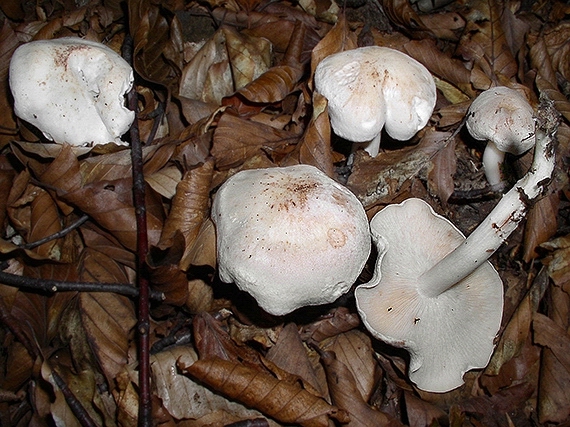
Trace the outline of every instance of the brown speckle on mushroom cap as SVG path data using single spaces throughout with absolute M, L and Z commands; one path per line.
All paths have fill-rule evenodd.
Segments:
M 212 211 L 217 233 L 219 275 L 223 282 L 235 282 L 238 287 L 254 296 L 261 307 L 271 314 L 283 315 L 305 305 L 316 305 L 332 302 L 349 289 L 360 273 L 370 253 L 371 243 L 367 218 L 361 203 L 349 190 L 314 167 L 305 164 L 288 167 L 248 170 L 237 173 L 225 182 L 215 195 Z

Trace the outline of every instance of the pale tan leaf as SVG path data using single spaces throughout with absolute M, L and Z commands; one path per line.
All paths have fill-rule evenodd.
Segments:
M 116 375 L 127 365 L 129 346 L 133 337 L 133 329 L 136 323 L 136 317 L 132 301 L 125 297 L 109 293 L 80 293 L 79 298 L 79 305 L 84 329 L 91 347 L 110 386 L 114 387 Z
M 303 74 L 303 70 L 298 68 L 287 65 L 279 65 L 271 68 L 256 79 L 238 91 L 240 94 L 250 101 L 257 103 L 274 103 L 282 100 L 293 91 Z
M 160 170 L 150 175 L 145 176 L 145 181 L 159 194 L 168 199 L 172 198 L 176 192 L 176 187 L 182 178 L 182 174 L 177 166 L 171 166 Z
M 153 378 L 157 393 L 168 412 L 176 419 L 200 419 L 214 412 L 223 412 L 229 414 L 234 418 L 243 419 L 261 417 L 260 412 L 245 407 L 237 403 L 230 401 L 219 395 L 212 392 L 201 384 L 191 380 L 188 376 L 178 373 L 177 363 L 189 366 L 197 361 L 198 357 L 193 349 L 187 346 L 179 346 L 168 349 L 152 356 L 150 360 Z
M 267 39 L 258 37 L 252 37 L 238 33 L 238 32 L 227 27 L 222 29 L 224 31 L 229 58 L 231 66 L 235 89 L 239 90 L 260 76 L 268 70 L 271 64 L 271 44 Z
M 432 159 L 432 166 L 428 173 L 428 188 L 431 194 L 436 195 L 441 202 L 446 203 L 454 191 L 454 176 L 456 171 L 457 161 L 457 157 L 455 151 L 455 140 L 450 140 L 447 146 L 438 152 Z
M 257 409 L 264 414 L 284 423 L 295 423 L 305 427 L 328 427 L 330 418 L 337 419 L 342 422 L 348 422 L 348 416 L 344 411 L 309 393 L 298 385 L 279 380 L 267 373 L 246 367 L 240 364 L 217 358 L 199 360 L 191 365 L 179 364 L 180 369 L 185 373 L 204 383 L 230 398 L 241 402 L 246 405 Z
M 321 344 L 321 348 L 326 351 L 330 351 L 334 352 L 336 359 L 344 365 L 353 375 L 356 388 L 359 392 L 365 402 L 369 400 L 373 392 L 378 379 L 376 369 L 377 365 L 374 356 L 371 339 L 366 335 L 360 331 L 355 329 L 336 336 L 329 340 L 325 341 Z

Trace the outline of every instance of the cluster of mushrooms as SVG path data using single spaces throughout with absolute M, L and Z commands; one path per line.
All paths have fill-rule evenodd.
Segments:
M 409 378 L 422 390 L 442 393 L 461 386 L 466 370 L 487 366 L 502 319 L 503 283 L 488 259 L 523 219 L 531 201 L 540 196 L 555 166 L 551 134 L 535 124 L 534 110 L 523 96 L 508 87 L 494 87 L 482 93 L 470 106 L 466 126 L 474 138 L 488 141 L 482 160 L 491 187 L 502 190 L 506 186 L 500 172 L 505 152 L 520 154 L 535 146 L 534 159 L 529 172 L 507 191 L 486 219 L 466 238 L 448 219 L 436 214 L 426 202 L 412 197 L 400 204 L 385 207 L 369 221 L 363 206 L 352 192 L 313 166 L 303 165 L 239 171 L 217 190 L 210 213 L 216 227 L 219 278 L 252 295 L 262 309 L 275 316 L 286 315 L 303 306 L 331 303 L 351 289 L 368 260 L 373 242 L 378 251 L 373 278 L 353 291 L 362 322 L 374 337 L 410 352 Z M 130 127 L 134 114 L 124 107 L 124 95 L 133 85 L 133 70 L 119 55 L 101 44 L 68 38 L 24 44 L 14 53 L 10 67 L 10 82 L 17 116 L 37 127 L 49 140 L 80 146 L 114 142 L 122 145 L 121 136 Z M 359 144 L 372 156 L 377 156 L 383 127 L 393 139 L 408 140 L 427 124 L 436 103 L 436 89 L 433 77 L 423 65 L 399 51 L 383 47 L 365 47 L 330 55 L 319 64 L 315 73 L 315 89 L 327 98 L 332 129 L 341 137 Z M 405 86 L 394 78 L 406 74 Z

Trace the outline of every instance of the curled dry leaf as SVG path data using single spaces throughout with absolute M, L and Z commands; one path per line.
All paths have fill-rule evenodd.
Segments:
M 302 69 L 286 65 L 279 65 L 271 68 L 246 86 L 239 90 L 239 93 L 251 102 L 260 103 L 273 103 L 281 101 L 292 92 L 303 75 Z
M 30 231 L 27 237 L 28 242 L 35 242 L 58 232 L 62 229 L 60 216 L 56 204 L 50 195 L 46 191 L 38 190 L 37 195 L 31 203 Z M 61 260 L 62 243 L 62 239 L 56 239 L 45 243 L 34 249 L 37 254 L 44 257 L 56 260 Z
M 209 196 L 213 173 L 214 163 L 212 158 L 200 166 L 184 173 L 182 180 L 178 183 L 169 214 L 164 224 L 160 240 L 157 246 L 165 248 L 171 245 L 173 237 L 177 233 L 181 233 L 184 238 L 186 251 L 190 248 L 194 242 L 201 226 L 208 216 L 209 208 Z
M 179 373 L 177 369 L 177 364 L 192 365 L 198 358 L 192 347 L 182 346 L 177 346 L 161 352 L 151 357 L 152 374 L 157 393 L 167 411 L 175 418 L 179 420 L 188 419 L 202 420 L 205 426 L 205 416 L 212 423 L 216 422 L 225 424 L 242 419 L 253 418 L 261 416 L 259 412 L 246 408 L 238 403 L 232 402 L 202 386 L 202 385 Z
M 330 177 L 334 178 L 333 153 L 330 141 L 331 139 L 331 129 L 328 115 L 327 102 L 326 98 L 316 92 L 313 95 L 313 115 L 303 135 L 294 150 L 280 166 L 284 166 L 299 163 L 313 165 L 322 171 Z
M 557 215 L 560 201 L 558 194 L 552 194 L 538 200 L 530 209 L 527 215 L 524 231 L 524 250 L 523 261 L 528 262 L 539 256 L 535 250 L 538 246 L 547 241 L 556 233 L 558 227 L 557 220 Z
M 342 306 L 335 309 L 320 319 L 313 322 L 303 327 L 301 334 L 302 339 L 305 341 L 311 340 L 318 343 L 327 338 L 333 337 L 342 333 L 356 328 L 360 323 L 360 319 L 356 313 L 352 312 L 345 307 Z
M 345 425 L 348 427 L 389 427 L 403 426 L 400 422 L 377 410 L 368 405 L 359 391 L 353 373 L 341 362 L 336 357 L 334 352 L 330 351 L 322 351 L 321 357 L 326 373 L 332 400 L 334 404 L 348 412 L 350 416 L 350 421 Z
M 428 173 L 428 188 L 431 194 L 437 196 L 440 201 L 445 204 L 453 193 L 455 188 L 454 181 L 454 177 L 457 165 L 457 157 L 455 151 L 455 138 L 452 138 L 447 145 L 432 158 L 431 167 Z
M 240 364 L 240 363 L 214 358 L 197 361 L 191 365 L 179 364 L 179 368 L 185 373 L 232 399 L 254 408 L 265 414 L 283 423 L 298 424 L 304 427 L 328 427 L 330 418 L 346 423 L 349 419 L 345 411 L 330 405 L 324 400 L 308 392 L 297 383 L 293 384 L 279 380 L 267 373 Z

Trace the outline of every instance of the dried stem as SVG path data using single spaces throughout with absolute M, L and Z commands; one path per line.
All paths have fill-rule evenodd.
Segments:
M 150 339 L 149 335 L 150 323 L 150 312 L 149 283 L 144 273 L 145 269 L 145 261 L 148 251 L 147 223 L 145 197 L 145 184 L 143 172 L 143 157 L 138 125 L 137 107 L 138 103 L 135 87 L 127 95 L 128 106 L 136 115 L 130 130 L 132 167 L 133 173 L 133 197 L 136 216 L 137 232 L 137 284 L 139 289 L 138 312 L 138 347 L 139 369 L 139 413 L 138 426 L 143 427 L 150 427 L 152 423 L 152 407 L 150 385 Z M 128 63 L 133 64 L 133 36 L 127 35 L 125 39 L 123 54 Z
M 46 292 L 50 293 L 75 291 L 80 292 L 111 292 L 131 297 L 135 297 L 139 296 L 139 289 L 130 284 L 124 283 L 104 283 L 82 282 L 70 282 L 47 279 L 39 279 L 21 276 L 0 271 L 0 283 L 10 286 L 29 290 Z M 154 300 L 161 301 L 165 299 L 164 293 L 155 291 L 149 291 L 149 297 Z
M 57 386 L 61 391 L 69 407 L 81 425 L 83 427 L 98 427 L 97 425 L 90 415 L 65 382 L 52 368 L 51 374 L 54 381 Z
M 58 239 L 63 237 L 73 230 L 79 227 L 89 219 L 89 215 L 84 215 L 79 218 L 76 222 L 58 232 L 51 235 L 43 238 L 34 242 L 27 243 L 20 246 L 24 249 L 32 249 L 50 241 Z

